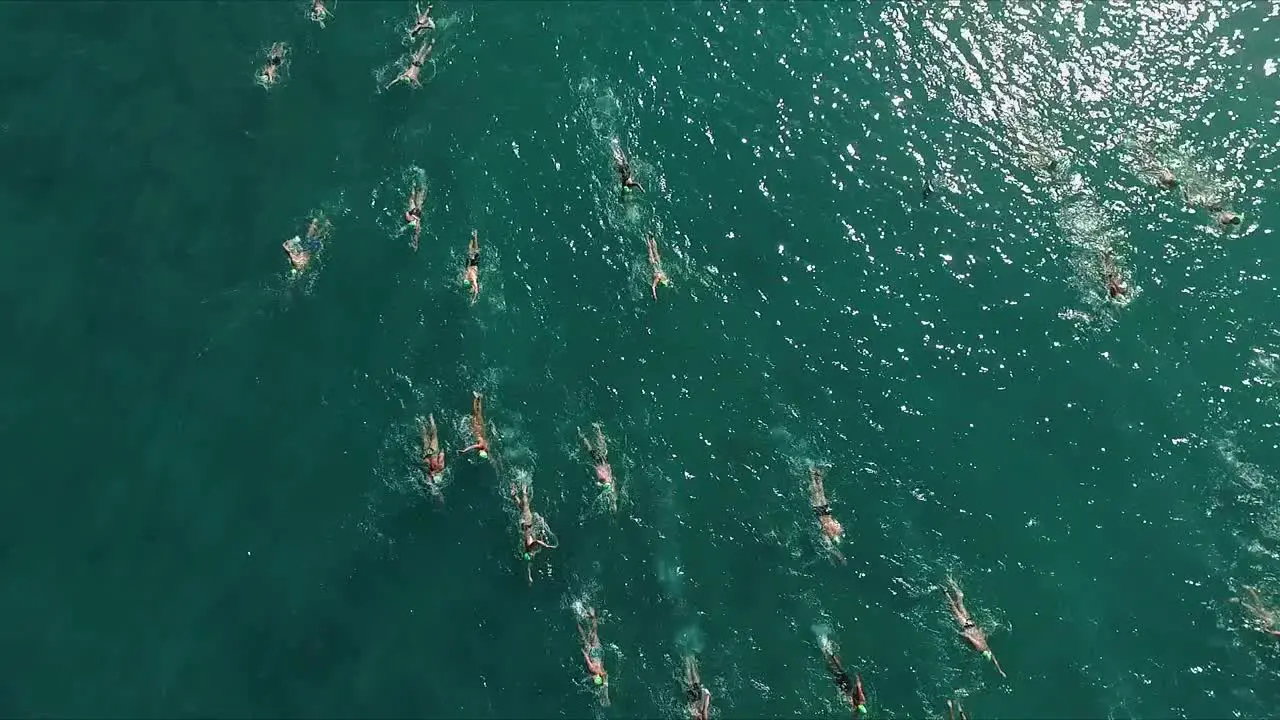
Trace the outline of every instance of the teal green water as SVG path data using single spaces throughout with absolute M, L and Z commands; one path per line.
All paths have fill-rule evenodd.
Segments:
M 298 3 L 0 3 L 0 436 L 8 466 L 0 491 L 0 714 L 8 716 L 681 717 L 680 656 L 696 652 L 720 717 L 847 717 L 823 666 L 816 635 L 826 631 L 867 684 L 873 717 L 940 717 L 953 696 L 975 717 L 1271 717 L 1280 699 L 1280 652 L 1229 599 L 1251 584 L 1280 604 L 1277 421 L 1280 348 L 1271 211 L 1280 164 L 1280 4 L 1268 3 L 772 3 L 437 3 L 436 49 L 421 89 L 382 89 L 404 60 L 409 5 L 344 2 L 321 30 Z M 450 450 L 466 445 L 471 391 L 486 393 L 496 465 L 451 456 L 442 506 L 423 494 L 412 466 L 417 418 L 434 412 Z M 506 484 L 524 477 L 561 547 L 540 557 L 528 587 Z M 579 599 L 601 608 L 612 704 L 602 709 L 585 675 L 571 607 Z M 1009 678 L 961 647 L 937 587 L 948 574 L 959 580 Z M 827 493 L 847 532 L 845 567 L 825 559 L 805 490 L 807 466 L 828 462 Z M 625 497 L 614 515 L 597 500 L 576 429 L 602 422 Z M 333 220 L 334 234 L 307 278 L 290 284 L 281 247 L 317 211 Z M 1152 181 L 1144 157 L 1170 166 L 1193 195 L 1220 195 L 1245 221 L 1228 233 Z M 609 162 L 611 137 L 625 145 L 647 193 L 622 205 Z M 398 218 L 415 177 L 429 187 L 421 247 L 415 255 Z M 284 82 L 267 92 L 252 82 L 266 47 L 279 40 L 293 47 Z M 460 275 L 471 228 L 483 239 L 482 296 L 472 307 Z M 1096 256 L 1109 248 L 1131 286 L 1127 304 L 1107 303 Z M 672 285 L 650 299 L 644 236 L 656 234 Z

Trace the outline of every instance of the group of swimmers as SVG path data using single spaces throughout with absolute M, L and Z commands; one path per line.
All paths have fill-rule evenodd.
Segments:
M 518 518 L 521 558 L 525 561 L 529 584 L 533 582 L 533 562 L 539 551 L 557 548 L 552 531 L 532 507 L 533 490 L 528 483 L 512 482 L 508 490 Z M 847 562 L 840 549 L 845 529 L 834 516 L 824 490 L 825 467 L 809 467 L 809 497 L 823 547 L 835 562 Z M 599 636 L 600 616 L 593 607 L 577 608 L 576 624 L 589 677 L 601 693 L 601 702 L 608 703 L 608 677 Z M 986 633 L 969 615 L 961 588 L 949 577 L 942 589 L 949 613 L 958 626 L 959 637 L 966 646 L 991 662 L 1002 677 L 1007 677 L 988 644 Z M 420 423 L 420 465 L 425 489 L 440 502 L 444 502 L 441 481 L 446 469 L 446 452 L 442 446 L 434 413 Z M 602 497 L 616 513 L 619 494 L 602 425 L 594 423 L 590 434 L 578 433 Z M 435 44 L 424 37 L 436 28 L 429 4 L 425 10 L 416 5 L 414 21 L 407 31 L 409 43 L 420 42 L 406 66 L 386 87 L 402 84 L 420 88 L 421 71 Z M 819 636 L 819 647 L 827 669 L 839 691 L 856 716 L 870 712 L 860 672 L 850 676 L 829 637 Z M 328 219 L 311 218 L 304 233 L 283 242 L 293 276 L 304 272 L 324 245 L 332 229 Z M 696 656 L 685 656 L 682 681 L 690 719 L 709 720 L 713 696 L 700 679 Z M 1250 613 L 1253 627 L 1269 636 L 1280 638 L 1276 623 L 1277 611 L 1266 606 L 1255 588 L 1245 587 L 1246 597 L 1233 599 Z M 474 393 L 470 421 L 473 442 L 460 453 L 476 452 L 480 459 L 489 460 L 491 451 L 484 414 L 483 394 Z M 415 185 L 410 191 L 403 217 L 407 228 L 412 232 L 411 248 L 418 250 L 427 188 Z M 624 199 L 634 192 L 644 192 L 618 139 L 611 142 L 613 164 Z M 257 79 L 266 88 L 278 83 L 285 69 L 289 49 L 284 43 L 272 44 Z M 1110 299 L 1124 297 L 1129 291 L 1110 249 L 1100 252 L 1101 275 Z M 1192 195 L 1183 189 L 1186 204 L 1210 211 L 1219 227 L 1239 226 L 1241 216 L 1225 208 L 1221 200 Z M 473 305 L 480 295 L 479 270 L 480 245 L 478 231 L 472 230 L 462 279 L 469 285 Z M 658 300 L 657 287 L 669 285 L 654 235 L 645 235 L 653 300 Z M 1171 169 L 1151 162 L 1146 168 L 1160 189 L 1175 190 L 1180 184 Z M 309 17 L 323 28 L 333 14 L 323 0 L 313 0 Z M 958 701 L 947 700 L 948 720 L 968 720 L 968 714 Z
M 1202 208 L 1213 214 L 1216 225 L 1221 228 L 1228 228 L 1240 225 L 1242 219 L 1238 213 L 1226 209 L 1224 202 L 1220 198 L 1194 194 L 1183 188 L 1182 192 L 1184 200 L 1188 206 Z M 1115 300 L 1128 295 L 1128 287 L 1123 279 L 1113 254 L 1108 248 L 1099 253 L 1102 279 L 1109 298 Z M 1178 188 L 1180 183 L 1171 169 L 1150 158 L 1143 163 L 1158 187 L 1164 190 L 1173 190 Z
M 517 513 L 520 532 L 519 552 L 526 565 L 528 583 L 533 583 L 532 563 L 538 552 L 557 548 L 546 522 L 532 508 L 532 488 L 526 483 L 512 482 L 508 491 Z M 609 704 L 608 677 L 599 636 L 599 614 L 594 608 L 575 605 L 577 628 L 588 675 L 599 691 L 602 704 Z M 988 643 L 986 633 L 971 617 L 964 603 L 964 595 L 957 583 L 948 577 L 943 588 L 948 610 L 958 626 L 958 633 L 964 644 L 991 662 L 1002 677 L 1006 676 Z M 811 466 L 809 472 L 810 499 L 824 546 L 836 561 L 844 563 L 845 559 L 838 548 L 843 538 L 843 528 L 833 515 L 823 487 L 824 468 Z M 618 494 L 615 476 L 608 457 L 608 441 L 600 424 L 594 423 L 590 436 L 579 429 L 579 435 L 598 487 L 611 508 L 616 511 Z M 439 501 L 444 501 L 440 481 L 446 467 L 446 454 L 440 443 L 436 421 L 432 413 L 421 424 L 421 451 L 420 464 L 424 487 Z M 820 636 L 819 645 L 828 670 L 841 694 L 857 716 L 868 712 L 866 695 L 860 673 L 851 678 L 828 637 Z M 695 656 L 685 656 L 683 682 L 690 717 L 694 720 L 709 720 L 712 695 L 701 681 Z M 466 454 L 474 451 L 481 459 L 489 460 L 491 449 L 481 393 L 474 392 L 470 419 L 472 443 L 459 452 Z M 1272 615 L 1263 606 L 1255 593 L 1245 605 L 1272 628 Z M 967 718 L 962 707 L 948 700 L 949 712 Z M 1280 631 L 1270 630 L 1279 637 Z
M 421 71 L 433 48 L 433 42 L 423 41 L 425 34 L 436 29 L 435 21 L 431 16 L 431 4 L 424 11 L 419 5 L 415 5 L 415 14 L 413 23 L 407 28 L 407 39 L 409 43 L 423 40 L 416 50 L 410 55 L 409 63 L 386 88 L 402 83 L 415 87 L 421 87 Z M 268 89 L 277 84 L 282 78 L 289 47 L 281 41 L 272 45 L 267 52 L 267 60 L 257 73 L 256 79 L 259 84 Z M 312 0 L 311 7 L 308 17 L 323 29 L 327 21 L 333 18 L 333 13 L 324 0 Z

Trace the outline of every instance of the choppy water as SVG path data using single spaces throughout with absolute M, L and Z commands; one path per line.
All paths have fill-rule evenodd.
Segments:
M 0 715 L 680 717 L 679 656 L 696 651 L 721 717 L 846 715 L 824 670 L 814 632 L 827 632 L 866 681 L 874 716 L 935 718 L 957 696 L 974 717 L 1266 717 L 1280 700 L 1280 653 L 1228 600 L 1250 584 L 1280 602 L 1275 390 L 1280 352 L 1271 215 L 1280 160 L 1280 3 L 1272 2 L 1016 3 L 437 3 L 437 46 L 422 89 L 383 88 L 405 59 L 409 5 L 343 2 L 322 31 L 299 3 L 0 4 L 0 322 L 0 430 L 8 467 L 0 498 Z M 497 464 L 451 458 L 442 507 L 421 492 L 412 467 L 417 418 L 435 413 L 448 449 L 464 446 L 471 391 L 486 393 Z M 536 508 L 560 540 L 527 587 L 506 485 L 529 478 Z M 1005 681 L 958 643 L 936 584 L 957 577 L 1009 676 Z M 571 606 L 582 599 L 600 607 L 613 705 L 599 709 L 582 664 Z M 848 532 L 846 567 L 824 559 L 805 490 L 807 465 L 829 462 L 827 491 Z M 615 516 L 596 499 L 577 430 L 602 422 L 625 496 Z M 317 212 L 331 218 L 335 232 L 305 280 L 288 282 L 280 244 Z M 1189 194 L 1240 212 L 1244 223 L 1227 231 L 1154 181 L 1153 166 L 1172 168 Z M 400 223 L 404 195 L 418 178 L 429 188 L 421 250 L 413 254 Z M 618 137 L 648 192 L 635 204 L 618 201 L 609 153 Z M 278 40 L 293 47 L 284 81 L 267 93 L 252 81 L 265 49 Z M 482 296 L 473 308 L 460 276 L 471 229 L 483 238 Z M 1110 250 L 1129 284 L 1127 303 L 1107 303 L 1097 256 Z M 657 236 L 672 285 L 650 299 L 645 234 Z

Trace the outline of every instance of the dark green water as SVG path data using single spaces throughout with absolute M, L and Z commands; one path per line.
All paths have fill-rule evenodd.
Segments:
M 696 651 L 721 717 L 847 717 L 820 659 L 814 629 L 824 627 L 868 685 L 873 717 L 938 717 L 959 696 L 974 717 L 1264 717 L 1280 703 L 1280 651 L 1228 601 L 1250 583 L 1280 602 L 1277 423 L 1280 346 L 1272 228 L 1280 144 L 1280 5 L 1271 2 L 1032 3 L 732 3 L 437 3 L 437 48 L 422 90 L 380 89 L 397 71 L 409 5 L 344 2 L 322 31 L 297 3 L 0 3 L 0 436 L 7 468 L 0 495 L 0 716 L 680 717 L 679 656 Z M 443 508 L 422 494 L 412 467 L 417 418 L 433 411 L 451 450 L 470 442 L 465 425 L 472 390 L 486 392 L 499 468 L 451 456 Z M 527 587 L 506 483 L 526 475 L 558 541 Z M 602 609 L 613 705 L 600 710 L 583 668 L 570 605 L 583 597 Z M 831 463 L 826 489 L 847 530 L 847 567 L 824 559 L 804 486 L 809 462 Z M 597 504 L 575 429 L 602 422 L 626 496 L 615 517 Z M 956 576 L 1009 676 L 1005 681 L 958 642 L 936 585 Z M 1245 223 L 1224 233 L 1143 172 L 1145 153 L 1172 167 L 1192 193 L 1223 193 Z M 281 245 L 317 211 L 334 221 L 333 236 L 306 280 L 288 283 Z M 608 152 L 613 136 L 623 141 L 648 192 L 631 206 L 618 201 Z M 405 193 L 419 173 L 430 191 L 419 253 L 399 231 Z M 264 50 L 276 40 L 293 46 L 285 81 L 267 93 L 252 81 Z M 481 300 L 472 308 L 459 275 L 472 227 L 484 242 Z M 1132 288 L 1126 306 L 1106 303 L 1096 257 L 1110 247 Z M 673 285 L 650 299 L 645 233 L 658 235 Z

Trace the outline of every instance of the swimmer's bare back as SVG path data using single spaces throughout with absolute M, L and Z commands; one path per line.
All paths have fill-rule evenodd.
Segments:
M 481 458 L 487 458 L 489 447 L 486 436 L 485 421 L 483 413 L 483 395 L 477 392 L 473 392 L 473 404 L 471 421 L 473 434 L 475 442 L 462 450 L 462 454 L 475 450 Z
M 480 293 L 480 287 L 478 279 L 478 271 L 480 254 L 480 250 L 478 236 L 478 231 L 473 230 L 468 246 L 467 257 L 467 263 L 464 272 L 465 279 L 469 284 L 471 288 L 471 303 L 474 305 L 477 300 Z
M 435 24 L 430 15 L 432 7 L 429 3 L 425 11 L 421 10 L 419 5 L 415 4 L 416 17 L 414 24 L 409 31 L 409 40 L 416 40 L 421 34 L 429 30 L 435 30 Z
M 278 82 L 288 54 L 288 46 L 282 42 L 277 42 L 272 45 L 267 54 L 267 62 L 259 72 L 258 81 L 264 88 L 269 88 Z
M 324 0 L 313 0 L 311 14 L 310 16 L 312 21 L 315 22 L 323 29 L 325 28 L 325 21 L 332 17 L 332 13 L 326 6 Z

